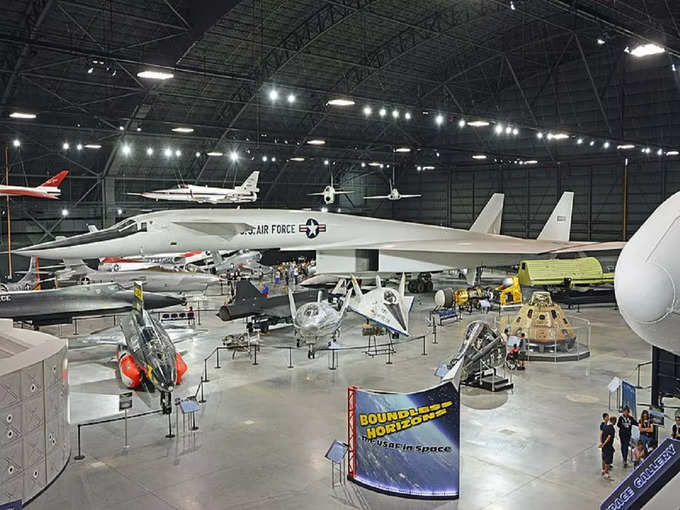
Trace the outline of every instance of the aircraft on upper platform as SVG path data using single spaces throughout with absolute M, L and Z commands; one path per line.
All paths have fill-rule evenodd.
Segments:
M 170 189 L 166 189 L 140 193 L 127 193 L 128 195 L 141 196 L 147 198 L 156 200 L 193 202 L 217 204 L 220 203 L 246 203 L 256 201 L 259 190 L 257 186 L 259 175 L 259 171 L 254 171 L 249 176 L 241 185 L 234 188 L 224 188 L 193 185 L 185 185 Z
M 408 198 L 415 198 L 423 196 L 419 194 L 401 194 L 396 187 L 393 187 L 392 180 L 390 180 L 390 192 L 388 195 L 380 196 L 364 196 L 364 199 L 369 200 L 386 199 L 391 201 L 395 201 Z
M 348 273 L 368 271 L 395 273 L 433 272 L 457 268 L 473 268 L 516 264 L 524 258 L 564 253 L 620 249 L 624 243 L 616 242 L 605 243 L 569 241 L 574 193 L 565 192 L 537 239 L 525 239 L 491 233 L 499 223 L 497 215 L 485 216 L 482 223 L 492 226 L 492 230 L 477 231 L 325 212 L 257 209 L 192 209 L 151 212 L 132 217 L 104 230 L 82 234 L 18 249 L 17 254 L 55 259 L 132 255 L 143 253 L 163 253 L 169 250 L 224 249 L 281 249 L 285 251 L 316 250 L 317 273 Z
M 0 185 L 0 196 L 24 196 L 49 199 L 58 199 L 61 193 L 59 186 L 61 182 L 65 179 L 69 172 L 68 170 L 63 170 L 40 185 L 36 187 L 30 187 L 6 185 Z
M 326 186 L 322 192 L 316 193 L 311 193 L 307 195 L 312 196 L 323 196 L 324 203 L 328 205 L 333 204 L 335 201 L 336 195 L 347 194 L 353 193 L 353 191 L 347 190 L 339 190 L 334 187 L 333 182 L 333 177 L 331 174 L 331 181 L 330 185 Z

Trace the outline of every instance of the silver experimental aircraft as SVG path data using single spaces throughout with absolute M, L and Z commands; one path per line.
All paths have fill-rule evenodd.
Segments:
M 259 175 L 259 171 L 254 171 L 249 176 L 242 184 L 233 188 L 224 188 L 193 185 L 184 185 L 176 188 L 166 189 L 140 193 L 126 193 L 129 195 L 140 196 L 155 200 L 192 202 L 217 204 L 220 203 L 246 203 L 256 201 L 259 190 L 257 186 Z
M 141 270 L 100 271 L 92 269 L 85 264 L 83 260 L 77 259 L 64 259 L 65 269 L 54 272 L 57 285 L 103 283 L 117 283 L 126 288 L 131 288 L 135 282 L 141 282 L 146 290 L 150 292 L 171 292 L 176 293 L 193 292 L 203 292 L 211 285 L 218 285 L 221 281 L 218 276 L 202 273 L 179 270 L 167 270 L 162 268 Z
M 28 291 L 32 290 L 39 284 L 38 273 L 36 270 L 36 258 L 31 256 L 29 267 L 24 276 L 19 280 L 15 282 L 6 282 L 0 283 L 0 291 L 5 292 L 13 292 L 25 290 Z
M 603 243 L 570 241 L 573 193 L 565 191 L 537 239 L 525 239 L 492 233 L 390 220 L 324 212 L 258 209 L 239 210 L 217 209 L 192 209 L 151 212 L 132 217 L 105 229 L 47 242 L 19 249 L 14 253 L 55 259 L 72 258 L 92 258 L 202 249 L 253 249 L 316 250 L 317 273 L 348 273 L 370 271 L 391 273 L 440 271 L 457 268 L 471 268 L 517 264 L 523 258 L 544 257 L 560 253 L 620 249 L 623 243 L 617 242 Z
M 291 315 L 296 334 L 308 347 L 308 358 L 314 358 L 316 347 L 320 339 L 329 338 L 333 342 L 337 341 L 338 332 L 347 307 L 350 301 L 351 291 L 345 296 L 342 306 L 339 311 L 326 301 L 322 301 L 322 291 L 318 293 L 317 301 L 306 303 L 297 308 L 296 306 L 293 292 L 289 288 L 288 295 Z

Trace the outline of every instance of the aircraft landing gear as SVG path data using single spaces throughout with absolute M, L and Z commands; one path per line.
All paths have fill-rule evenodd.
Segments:
M 419 293 L 417 294 L 433 291 L 433 284 L 432 280 L 431 273 L 419 273 L 417 278 L 409 280 L 407 287 L 410 293 Z

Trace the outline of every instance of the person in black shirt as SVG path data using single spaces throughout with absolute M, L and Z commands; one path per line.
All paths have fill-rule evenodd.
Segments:
M 612 416 L 609 423 L 605 425 L 603 425 L 601 434 L 602 440 L 599 446 L 602 450 L 602 476 L 607 479 L 611 478 L 609 474 L 611 464 L 613 463 L 614 449 L 613 445 L 615 437 L 615 432 L 614 425 L 616 422 L 616 417 Z
M 619 429 L 619 436 L 621 444 L 621 451 L 623 462 L 623 466 L 624 468 L 628 466 L 628 453 L 630 446 L 632 426 L 638 424 L 634 417 L 630 414 L 630 410 L 627 405 L 623 410 L 623 414 L 619 416 L 617 425 Z
M 609 414 L 605 412 L 605 413 L 602 414 L 602 420 L 603 420 L 600 424 L 600 430 L 599 443 L 601 444 L 603 441 L 602 430 L 603 432 L 603 427 L 607 425 L 609 421 Z
M 675 418 L 675 423 L 672 428 L 672 436 L 670 436 L 674 439 L 680 440 L 680 415 L 676 415 Z

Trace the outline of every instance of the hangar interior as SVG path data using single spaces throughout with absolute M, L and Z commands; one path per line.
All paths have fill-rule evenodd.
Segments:
M 254 210 L 300 210 L 337 217 L 382 219 L 468 230 L 496 192 L 504 194 L 500 235 L 536 240 L 564 192 L 573 192 L 568 241 L 622 244 L 597 254 L 604 273 L 613 273 L 620 249 L 680 187 L 680 4 L 667 0 L 428 0 L 420 2 L 398 0 L 8 0 L 0 8 L 0 131 L 5 185 L 25 187 L 23 191 L 0 190 L 0 266 L 4 294 L 29 265 L 29 258 L 14 251 L 112 226 L 125 219 L 159 211 L 235 209 L 245 217 Z M 659 367 L 675 369 L 665 403 L 666 425 L 655 427 L 655 441 L 670 436 L 680 392 L 679 346 L 631 324 L 630 319 L 647 324 L 652 305 L 666 297 L 667 284 L 628 277 L 625 295 L 649 306 L 623 318 L 613 300 L 614 276 L 603 282 L 612 300 L 605 306 L 562 307 L 587 326 L 588 359 L 548 363 L 528 361 L 528 369 L 511 374 L 514 388 L 503 394 L 463 386 L 460 391 L 460 493 L 458 501 L 418 501 L 380 494 L 354 484 L 331 485 L 330 464 L 322 455 L 332 439 L 347 440 L 347 386 L 408 393 L 438 384 L 434 371 L 464 346 L 470 321 L 500 322 L 476 308 L 456 310 L 458 323 L 432 328 L 435 290 L 470 287 L 474 264 L 432 272 L 432 284 L 414 297 L 409 340 L 396 347 L 394 362 L 361 351 L 363 319 L 346 312 L 338 364 L 331 351 L 310 357 L 292 328 L 262 330 L 262 344 L 232 357 L 223 352 L 222 367 L 203 384 L 216 359 L 206 360 L 226 335 L 242 334 L 245 322 L 215 317 L 234 295 L 234 263 L 224 279 L 199 293 L 183 292 L 182 313 L 190 305 L 195 336 L 176 344 L 189 369 L 175 396 L 208 393 L 194 432 L 171 415 L 177 438 L 163 438 L 168 424 L 160 415 L 131 420 L 123 449 L 121 422 L 84 427 L 85 459 L 71 460 L 54 482 L 31 492 L 30 508 L 301 508 L 545 508 L 596 508 L 628 475 L 617 456 L 610 479 L 600 478 L 598 426 L 602 412 L 616 408 L 606 387 L 614 377 L 636 383 L 639 412 L 658 402 Z M 68 342 L 72 458 L 81 424 L 117 416 L 124 354 L 109 345 L 73 350 Z M 234 189 L 254 172 L 259 172 L 257 200 L 233 204 L 152 200 L 140 194 L 194 185 Z M 40 329 L 62 338 L 79 337 L 124 323 L 128 308 L 105 303 L 93 319 L 42 322 Z M 287 304 L 285 283 L 294 255 L 255 244 L 243 248 L 263 251 L 262 265 L 278 267 L 251 280 Z M 69 170 L 57 200 L 39 200 L 30 191 L 61 170 Z M 515 263 L 493 266 L 476 284 L 497 287 L 501 279 L 518 271 Z M 134 412 L 158 411 L 157 397 L 147 390 L 133 391 Z M 135 253 L 70 254 L 94 267 L 106 257 L 167 254 L 140 249 Z M 39 257 L 44 290 L 60 286 L 51 264 L 64 261 Z M 654 363 L 651 344 L 671 356 L 670 361 Z M 648 506 L 661 509 L 674 480 Z M 328 201 L 320 194 L 330 184 L 343 193 Z M 294 243 L 295 257 L 315 258 L 314 245 L 307 252 Z M 392 187 L 415 198 L 387 199 Z M 402 270 L 384 280 L 397 289 Z M 519 300 L 527 304 L 533 289 L 525 287 Z M 193 246 L 191 250 L 231 249 L 225 246 Z M 404 268 L 411 278 L 430 270 Z M 53 303 L 48 296 L 37 305 L 46 311 Z M 272 211 L 268 223 L 278 222 L 282 212 Z M 415 238 L 373 240 L 379 242 L 419 241 Z M 9 475 L 0 486 L 18 485 Z M 149 306 L 155 290 L 145 287 Z M 672 291 L 668 310 L 677 309 Z

